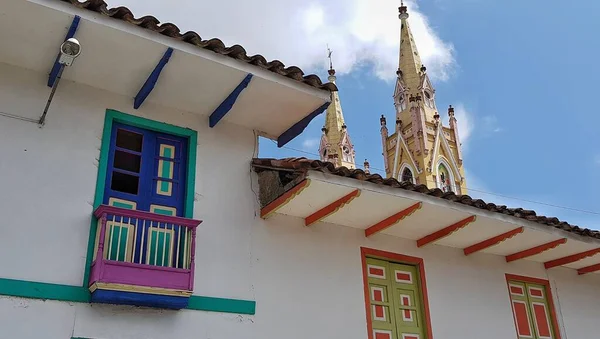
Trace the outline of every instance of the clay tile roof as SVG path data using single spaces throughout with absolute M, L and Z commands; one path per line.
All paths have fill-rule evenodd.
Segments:
M 600 231 L 591 230 L 567 223 L 555 217 L 550 217 L 537 215 L 535 211 L 518 208 L 509 208 L 504 205 L 497 205 L 493 203 L 488 203 L 480 199 L 474 199 L 467 195 L 457 195 L 452 192 L 443 192 L 438 188 L 430 189 L 424 184 L 417 185 L 407 182 L 400 182 L 393 178 L 384 178 L 378 174 L 368 174 L 360 169 L 348 169 L 345 167 L 336 167 L 331 163 L 303 158 L 296 158 L 272 159 L 266 158 L 255 158 L 252 163 L 255 168 L 266 168 L 274 170 L 292 170 L 300 172 L 305 172 L 312 170 L 334 175 L 396 188 L 420 193 L 488 211 L 516 217 L 541 224 L 548 227 L 556 228 L 583 236 L 600 239 Z
M 144 16 L 137 19 L 128 8 L 124 7 L 108 8 L 107 3 L 103 0 L 89 0 L 85 1 L 75 0 L 58 0 L 69 3 L 76 7 L 89 10 L 104 15 L 108 17 L 126 22 L 148 30 L 150 30 L 174 39 L 182 41 L 210 51 L 242 61 L 278 74 L 319 89 L 333 91 L 337 91 L 336 85 L 330 82 L 324 84 L 317 75 L 313 74 L 306 75 L 299 67 L 293 66 L 286 67 L 283 63 L 277 60 L 268 61 L 261 55 L 248 56 L 245 49 L 239 45 L 235 45 L 228 47 L 220 40 L 216 38 L 203 40 L 198 33 L 191 31 L 181 33 L 179 29 L 175 24 L 169 23 L 161 23 L 155 16 Z

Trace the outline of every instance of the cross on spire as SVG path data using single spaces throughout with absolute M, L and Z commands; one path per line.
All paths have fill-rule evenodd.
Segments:
M 400 19 L 404 19 L 408 18 L 407 8 L 404 4 L 403 0 L 401 0 L 401 6 L 399 8 L 399 17 Z
M 333 51 L 330 49 L 328 45 L 327 44 L 328 57 L 329 61 L 329 65 L 330 67 L 328 73 L 331 75 L 335 75 L 335 70 L 333 69 L 332 60 L 332 55 Z
M 344 166 L 350 169 L 356 168 L 355 161 L 355 154 L 354 147 L 350 139 L 348 126 L 345 124 L 340 100 L 338 90 L 331 93 L 331 102 L 326 111 L 325 124 L 321 138 L 319 150 L 321 161 L 327 161 L 331 162 L 336 166 Z M 327 43 L 327 56 L 329 60 L 328 80 L 334 84 L 336 81 L 335 70 L 333 67 L 332 56 L 333 52 Z

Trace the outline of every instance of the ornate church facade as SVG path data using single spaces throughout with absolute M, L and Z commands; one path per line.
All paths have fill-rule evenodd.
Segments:
M 461 195 L 467 192 L 457 120 L 452 105 L 447 110 L 449 121 L 446 127 L 441 119 L 435 97 L 436 91 L 423 64 L 410 28 L 407 8 L 403 3 L 399 10 L 399 17 L 401 21 L 399 61 L 393 98 L 396 119 L 393 128 L 388 128 L 386 116 L 381 115 L 381 139 L 386 177 L 418 184 L 424 184 L 431 188 L 439 188 L 445 192 L 451 191 Z M 340 166 L 355 168 L 355 150 L 350 140 L 347 126 L 345 125 L 338 92 L 333 92 L 332 102 L 327 111 L 319 152 L 322 161 L 328 161 Z M 329 80 L 335 82 L 335 71 L 330 63 Z M 365 161 L 365 170 L 369 171 L 369 164 Z
M 337 91 L 331 93 L 331 102 L 326 111 L 326 121 L 322 130 L 322 134 L 320 142 L 319 151 L 321 161 L 327 161 L 333 163 L 337 166 L 343 166 L 351 169 L 355 169 L 355 151 L 348 132 L 348 129 L 345 123 L 339 95 Z M 329 75 L 328 80 L 332 83 L 336 84 L 335 70 L 331 62 L 331 51 L 329 51 L 330 67 L 328 73 Z
M 435 98 L 435 90 L 423 64 L 409 25 L 407 7 L 403 5 L 399 9 L 399 16 L 401 23 L 399 65 L 393 99 L 396 112 L 396 119 L 394 129 L 391 135 L 384 116 L 381 117 L 381 135 L 386 175 L 402 181 L 407 181 L 417 184 L 424 184 L 431 188 L 437 187 L 446 192 L 451 191 L 461 194 L 466 194 L 466 182 L 464 176 L 463 161 L 457 123 L 452 105 L 448 109 L 449 122 L 446 128 L 441 120 Z

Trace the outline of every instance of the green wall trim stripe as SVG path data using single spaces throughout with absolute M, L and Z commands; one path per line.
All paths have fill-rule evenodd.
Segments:
M 90 301 L 90 293 L 88 289 L 80 286 L 74 286 L 26 281 L 0 278 L 0 295 L 4 295 L 28 298 L 41 299 L 76 302 L 81 302 L 86 303 Z
M 69 302 L 90 303 L 90 293 L 88 289 L 80 286 L 75 286 L 37 282 L 0 278 L 0 295 L 47 300 L 53 300 Z M 189 306 L 185 309 L 204 311 L 232 313 L 254 315 L 256 303 L 255 301 L 210 297 L 191 295 L 189 302 Z
M 232 299 L 217 298 L 213 297 L 196 296 L 192 295 L 189 301 L 188 309 L 209 311 L 231 313 L 235 313 L 253 315 L 255 314 L 256 305 L 255 301 Z

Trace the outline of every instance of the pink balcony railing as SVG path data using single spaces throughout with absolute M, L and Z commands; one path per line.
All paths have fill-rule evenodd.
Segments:
M 94 214 L 98 220 L 98 229 L 95 246 L 94 259 L 91 269 L 90 286 L 96 283 L 117 284 L 160 288 L 183 291 L 192 291 L 194 282 L 194 261 L 196 228 L 202 221 L 153 213 L 101 205 L 96 210 Z

